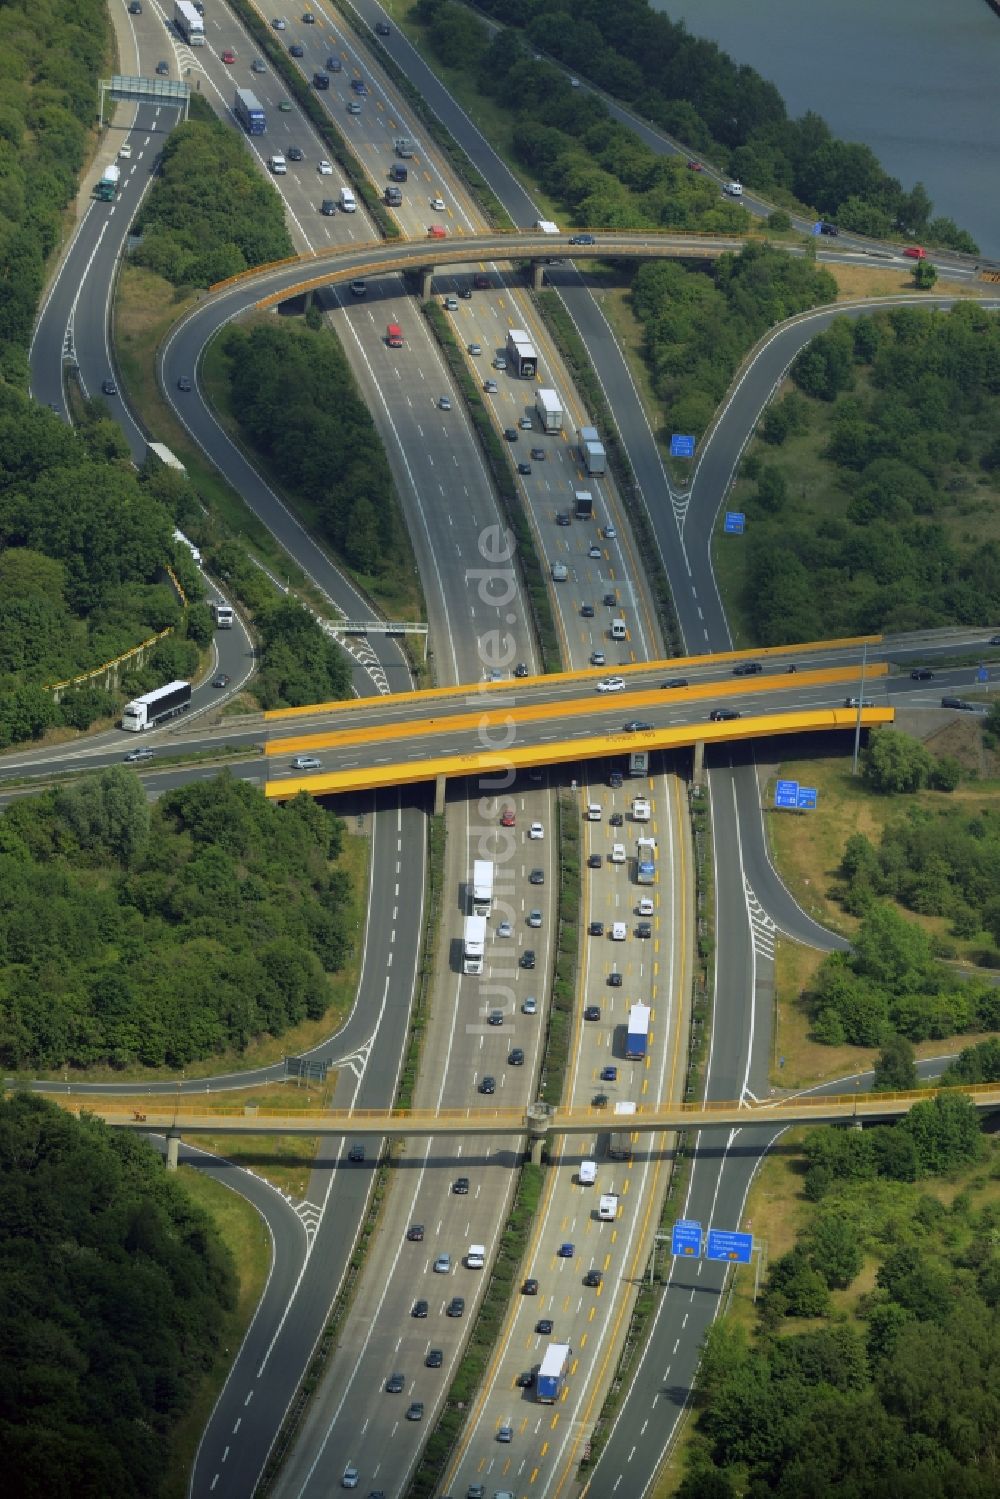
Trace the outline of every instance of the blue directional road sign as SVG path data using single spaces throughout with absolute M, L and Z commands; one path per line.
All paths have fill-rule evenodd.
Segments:
M 812 228 L 812 233 L 817 236 L 822 234 L 822 221 L 817 221 Z
M 699 1222 L 692 1220 L 678 1220 L 673 1224 L 671 1250 L 672 1254 L 685 1257 L 696 1257 L 700 1256 L 702 1237 L 702 1227 Z
M 981 664 L 977 670 L 976 679 L 978 683 L 985 683 L 989 681 L 989 673 L 988 668 Z
M 749 1263 L 751 1259 L 753 1239 L 751 1234 L 716 1230 L 709 1230 L 706 1257 L 710 1260 L 740 1263 Z
M 674 433 L 671 437 L 670 452 L 672 456 L 689 458 L 694 456 L 696 442 L 694 435 L 684 435 Z
M 738 512 L 726 512 L 725 518 L 724 529 L 725 533 L 730 534 L 743 534 L 745 530 L 745 514 Z
M 799 786 L 796 804 L 799 809 L 815 809 L 817 805 L 817 789 Z
M 775 806 L 781 808 L 796 808 L 799 786 L 797 781 L 779 779 L 776 784 L 775 795 Z

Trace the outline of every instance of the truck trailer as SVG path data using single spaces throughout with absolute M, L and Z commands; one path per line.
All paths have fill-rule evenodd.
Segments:
M 141 732 L 186 710 L 191 700 L 192 691 L 190 682 L 177 680 L 167 684 L 128 703 L 124 708 L 121 723 L 122 729 L 134 732 Z
M 562 430 L 563 422 L 563 410 L 556 391 L 549 388 L 539 388 L 536 392 L 535 405 L 544 432 L 553 433 Z
M 472 890 L 472 910 L 474 915 L 485 917 L 490 916 L 492 905 L 494 877 L 494 864 L 489 860 L 476 860 L 473 867 Z
M 612 1132 L 609 1144 L 609 1156 L 613 1159 L 630 1160 L 632 1155 L 632 1131 L 626 1128 L 620 1127 Z M 632 1102 L 617 1102 L 614 1108 L 616 1119 L 619 1123 L 626 1117 L 636 1114 L 636 1104 Z
M 630 1006 L 625 1047 L 625 1058 L 632 1060 L 642 1060 L 647 1054 L 650 1013 L 650 1007 L 640 1003 Z
M 649 885 L 655 883 L 656 875 L 655 863 L 656 845 L 655 839 L 650 837 L 637 839 L 637 859 L 636 880 L 639 885 Z
M 117 165 L 112 164 L 105 169 L 96 187 L 96 196 L 99 201 L 112 201 L 116 198 L 120 183 L 120 170 Z
M 247 133 L 251 135 L 265 134 L 266 126 L 266 116 L 262 106 L 250 89 L 237 89 L 234 98 L 233 112 L 236 118 Z
M 605 473 L 607 468 L 606 453 L 596 428 L 591 426 L 586 426 L 578 429 L 578 441 L 580 458 L 588 475 L 600 475 Z
M 586 521 L 592 520 L 594 516 L 593 496 L 591 491 L 578 490 L 574 492 L 574 511 L 576 519 Z
M 564 1386 L 566 1374 L 572 1354 L 572 1348 L 566 1344 L 549 1343 L 539 1368 L 536 1385 L 537 1398 L 540 1403 L 551 1404 L 556 1402 Z
M 465 917 L 463 945 L 463 972 L 468 975 L 478 975 L 483 973 L 487 919 L 482 915 L 469 915 Z
M 534 378 L 537 370 L 538 360 L 537 354 L 526 332 L 518 329 L 508 329 L 506 343 L 506 352 L 510 367 L 515 374 L 524 378 Z
M 234 624 L 234 611 L 231 604 L 221 601 L 214 601 L 211 605 L 211 612 L 217 629 L 232 629 Z
M 174 11 L 174 24 L 176 29 L 187 44 L 191 46 L 203 46 L 205 42 L 204 22 L 195 5 L 185 0 L 176 0 Z

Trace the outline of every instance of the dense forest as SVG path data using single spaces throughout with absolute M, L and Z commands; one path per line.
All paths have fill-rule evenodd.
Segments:
M 896 234 L 975 252 L 975 243 L 949 219 L 932 217 L 933 207 L 921 183 L 908 192 L 884 172 L 869 147 L 836 139 L 820 117 L 812 113 L 790 121 L 778 90 L 748 66 L 737 64 L 714 43 L 693 36 L 646 0 L 566 0 L 561 8 L 551 0 L 477 0 L 478 7 L 505 27 L 490 39 L 481 22 L 453 0 L 416 0 L 413 13 L 427 26 L 431 45 L 444 62 L 475 71 L 479 86 L 519 111 L 518 150 L 540 136 L 542 154 L 553 148 L 545 128 L 551 121 L 597 159 L 606 146 L 609 117 L 598 99 L 572 90 L 564 71 L 534 57 L 535 48 L 559 60 L 663 128 L 694 152 L 707 155 L 732 175 L 779 202 L 805 204 L 844 227 L 880 237 Z M 622 154 L 622 180 L 629 182 L 639 157 L 635 137 L 628 133 Z M 613 152 L 606 157 L 607 176 L 617 177 Z M 565 187 L 572 200 L 578 193 L 572 178 Z M 604 224 L 604 218 L 580 219 L 580 223 Z
M 133 254 L 134 261 L 156 272 L 176 286 L 207 286 L 254 267 L 292 255 L 295 251 L 286 227 L 282 200 L 263 176 L 241 136 L 218 118 L 202 98 L 192 96 L 190 120 L 176 127 L 164 144 L 158 181 L 141 208 L 134 228 L 143 237 Z
M 803 351 L 791 368 L 795 389 L 769 411 L 761 427 L 762 439 L 744 462 L 737 500 L 748 516 L 747 552 L 740 601 L 754 638 L 769 643 L 952 625 L 990 625 L 1000 617 L 1000 533 L 995 524 L 1000 488 L 1000 318 L 984 308 L 963 302 L 948 313 L 905 306 L 857 320 L 838 319 Z
M 280 1035 L 304 1019 L 323 1017 L 331 1000 L 327 975 L 341 967 L 354 935 L 346 914 L 350 891 L 346 874 L 336 864 L 344 825 L 304 794 L 281 808 L 229 774 L 168 791 L 152 806 L 137 778 L 124 767 L 113 767 L 38 796 L 12 802 L 0 820 L 0 1066 L 33 1072 L 65 1067 L 179 1067 L 192 1060 L 240 1050 L 261 1034 Z
M 172 1429 L 190 1407 L 197 1385 L 221 1351 L 222 1319 L 235 1297 L 233 1264 L 207 1216 L 191 1203 L 146 1142 L 93 1120 L 77 1121 L 37 1096 L 21 1095 L 0 1102 L 0 1441 L 5 1489 L 20 1499 L 136 1499 L 161 1492 Z
M 895 1127 L 811 1130 L 805 1141 L 805 1195 L 809 1202 L 795 1246 L 771 1265 L 751 1335 L 732 1319 L 722 1319 L 710 1332 L 700 1375 L 695 1433 L 685 1455 L 688 1472 L 677 1490 L 678 1499 L 766 1499 L 992 1499 L 1000 1490 L 1000 1460 L 995 1439 L 1000 1413 L 1000 1213 L 993 1184 L 998 1168 L 995 1145 L 985 1146 L 974 1111 L 964 1099 L 952 1096 L 918 1104 Z M 961 1172 L 959 1191 L 949 1184 Z
M 359 573 L 375 577 L 413 566 L 408 537 L 385 451 L 368 410 L 358 391 L 340 343 L 328 328 L 312 329 L 271 321 L 247 331 L 235 326 L 223 338 L 233 407 L 245 440 L 267 459 L 280 479 L 302 502 L 310 527 Z

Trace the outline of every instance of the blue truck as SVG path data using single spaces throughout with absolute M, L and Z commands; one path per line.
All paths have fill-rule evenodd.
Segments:
M 643 1059 L 647 1053 L 650 1013 L 650 1007 L 641 1003 L 630 1006 L 625 1047 L 626 1059 L 637 1060 Z
M 264 110 L 254 94 L 249 89 L 236 89 L 233 111 L 236 118 L 249 135 L 259 135 L 266 132 L 266 118 Z
M 537 1398 L 540 1403 L 553 1404 L 558 1399 L 563 1387 L 572 1351 L 569 1345 L 550 1343 L 539 1368 L 536 1387 Z

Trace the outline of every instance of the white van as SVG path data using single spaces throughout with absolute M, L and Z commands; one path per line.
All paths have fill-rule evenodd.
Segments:
M 624 844 L 615 842 L 612 846 L 612 850 L 610 856 L 610 862 L 613 864 L 622 864 L 626 862 L 626 850 Z
M 648 822 L 651 817 L 651 809 L 649 800 L 645 797 L 635 796 L 632 802 L 632 816 L 635 821 Z
M 345 186 L 340 189 L 340 202 L 341 210 L 346 213 L 355 213 L 357 206 L 355 196 L 352 190 Z
M 551 563 L 551 575 L 553 581 L 566 581 L 568 576 L 568 571 L 566 565 L 562 563 Z
M 283 175 L 287 173 L 287 166 L 285 158 L 281 153 L 273 153 L 269 159 L 269 167 L 274 175 Z
M 638 915 L 642 917 L 648 917 L 653 915 L 654 909 L 654 903 L 652 897 L 641 897 L 638 903 Z
M 737 198 L 742 197 L 743 193 L 743 188 L 740 182 L 734 180 L 725 183 L 724 188 L 726 195 Z
M 602 817 L 602 808 L 600 804 L 596 803 L 588 803 L 586 815 L 588 821 L 600 821 Z
M 580 1165 L 578 1175 L 579 1184 L 585 1186 L 593 1185 L 596 1180 L 596 1162 L 593 1160 L 583 1160 Z
M 615 640 L 623 640 L 627 638 L 627 630 L 625 621 L 619 617 L 611 621 L 610 632 L 611 638 Z
M 469 1269 L 481 1269 L 484 1267 L 485 1255 L 485 1246 L 481 1244 L 470 1244 L 466 1258 L 466 1264 Z
M 599 1200 L 598 1211 L 598 1218 L 602 1221 L 614 1222 L 617 1218 L 619 1200 L 616 1194 L 602 1194 Z
M 626 923 L 622 922 L 613 922 L 611 929 L 611 940 L 618 941 L 622 941 L 626 940 L 627 930 Z

